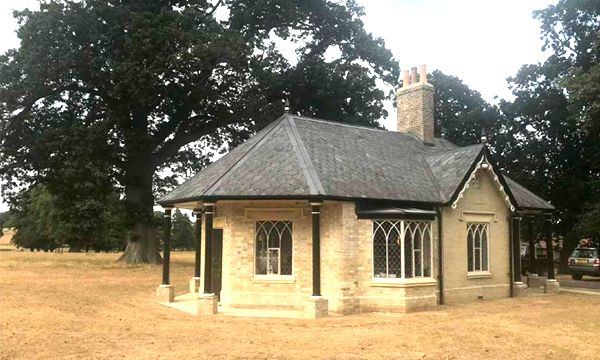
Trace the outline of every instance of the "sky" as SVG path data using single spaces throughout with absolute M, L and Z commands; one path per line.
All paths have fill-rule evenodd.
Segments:
M 548 56 L 541 51 L 543 43 L 540 37 L 539 21 L 532 19 L 532 11 L 545 8 L 558 1 L 540 0 L 513 0 L 493 1 L 471 0 L 357 0 L 365 9 L 366 14 L 363 18 L 366 29 L 375 36 L 383 38 L 404 70 L 426 63 L 428 72 L 438 69 L 447 74 L 457 76 L 472 89 L 478 90 L 486 100 L 493 101 L 494 96 L 510 99 L 511 94 L 507 87 L 506 78 L 515 74 L 522 65 L 544 61 Z M 0 53 L 20 45 L 15 33 L 18 26 L 11 10 L 38 9 L 37 0 L 0 0 Z M 389 102 L 386 106 L 390 115 L 387 119 L 382 119 L 381 123 L 390 130 L 395 130 L 395 112 Z M 0 211 L 8 210 L 0 197 Z

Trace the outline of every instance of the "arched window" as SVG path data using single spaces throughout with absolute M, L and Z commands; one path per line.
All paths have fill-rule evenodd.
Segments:
M 467 223 L 467 240 L 468 262 L 468 272 L 485 272 L 489 271 L 488 236 L 488 223 L 474 223 Z
M 293 259 L 292 228 L 292 221 L 256 221 L 255 250 L 255 275 L 292 275 Z
M 431 221 L 380 220 L 373 222 L 373 278 L 423 278 L 432 277 L 432 265 L 433 261 L 431 225 Z

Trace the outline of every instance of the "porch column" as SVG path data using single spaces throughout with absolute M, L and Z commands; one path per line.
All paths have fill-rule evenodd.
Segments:
M 202 209 L 194 209 L 194 216 L 196 217 L 195 234 L 195 269 L 193 278 L 190 281 L 190 293 L 198 293 L 200 288 L 201 262 L 201 244 L 202 222 Z
M 329 312 L 328 307 L 328 300 L 321 296 L 320 255 L 320 224 L 321 202 L 311 202 L 312 226 L 312 284 L 313 284 L 311 297 L 305 301 L 305 312 L 308 317 L 313 318 L 319 318 L 327 316 Z
M 547 280 L 555 280 L 554 267 L 553 251 L 552 230 L 552 214 L 545 214 L 544 219 L 544 230 L 546 243 L 547 263 Z
M 537 276 L 536 259 L 535 239 L 534 234 L 534 223 L 535 219 L 532 215 L 528 219 L 528 229 L 529 251 L 529 276 Z
M 544 293 L 554 293 L 558 292 L 559 288 L 559 283 L 556 281 L 554 271 L 554 261 L 552 233 L 552 214 L 544 214 L 544 230 L 546 243 L 547 263 L 547 279 L 544 288 Z
M 513 278 L 515 283 L 518 284 L 522 283 L 521 262 L 521 254 L 520 250 L 521 246 L 520 241 L 520 232 L 521 218 L 518 214 L 514 214 L 512 219 L 513 223 L 512 229 L 513 231 Z
M 170 248 L 171 226 L 171 213 L 172 207 L 164 207 L 164 220 L 163 253 L 162 284 L 157 289 L 156 295 L 157 297 L 157 301 L 163 303 L 174 301 L 174 288 L 170 285 L 170 281 L 169 277 L 170 273 Z
M 312 209 L 312 266 L 313 270 L 312 274 L 313 276 L 312 281 L 313 285 L 312 294 L 313 297 L 317 297 L 321 296 L 320 275 L 320 209 L 321 203 L 311 203 Z
M 211 280 L 212 270 L 212 244 L 213 222 L 215 203 L 205 203 L 205 257 L 204 280 L 204 294 L 212 294 Z
M 165 208 L 164 217 L 164 226 L 163 249 L 163 260 L 162 285 L 169 285 L 170 283 L 169 274 L 170 276 L 170 249 L 171 227 L 171 216 L 172 208 Z

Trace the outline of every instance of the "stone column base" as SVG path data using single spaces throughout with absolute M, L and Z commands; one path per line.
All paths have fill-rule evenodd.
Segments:
M 321 297 L 315 297 L 311 296 L 309 299 L 305 300 L 304 305 L 304 310 L 306 314 L 309 318 L 320 318 L 328 316 L 329 312 L 328 303 L 328 299 Z
M 542 294 L 544 291 L 544 284 L 546 280 L 546 277 L 541 277 L 536 274 L 530 274 L 527 278 L 527 282 L 529 290 L 528 290 L 530 294 L 536 293 L 537 294 Z
M 212 315 L 217 314 L 218 310 L 218 297 L 214 294 L 199 294 L 197 304 L 197 315 Z
M 194 278 L 190 279 L 190 293 L 199 293 L 199 289 L 201 284 L 201 278 L 199 277 L 192 277 Z
M 558 281 L 551 279 L 547 279 L 544 285 L 544 292 L 547 294 L 555 294 L 559 292 L 560 291 L 560 287 Z
M 171 285 L 159 285 L 159 286 L 156 291 L 156 297 L 158 302 L 163 303 L 169 303 L 174 302 L 175 293 L 174 292 L 174 287 Z
M 522 297 L 527 295 L 528 290 L 528 286 L 522 282 L 514 282 L 513 285 L 513 293 L 514 297 Z

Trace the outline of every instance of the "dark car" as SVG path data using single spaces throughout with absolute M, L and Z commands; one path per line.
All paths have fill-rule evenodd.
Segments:
M 582 279 L 583 275 L 600 277 L 600 256 L 598 247 L 578 247 L 573 250 L 568 260 L 568 267 L 574 280 L 578 280 Z

